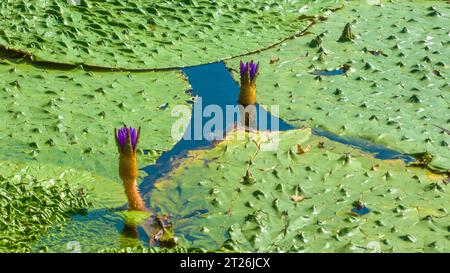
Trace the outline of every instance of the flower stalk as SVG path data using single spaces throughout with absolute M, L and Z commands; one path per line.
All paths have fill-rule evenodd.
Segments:
M 119 153 L 119 175 L 123 183 L 126 196 L 127 196 L 129 210 L 134 210 L 147 211 L 145 204 L 139 192 L 137 187 L 138 167 L 136 150 L 140 135 L 140 127 L 136 130 L 135 128 L 124 126 L 123 128 L 115 129 L 115 138 Z

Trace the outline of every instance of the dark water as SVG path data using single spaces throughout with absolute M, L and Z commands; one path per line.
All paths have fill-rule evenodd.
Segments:
M 333 76 L 342 75 L 346 73 L 346 70 L 342 69 L 337 69 L 335 70 L 326 70 L 316 71 L 310 72 L 310 74 L 320 76 Z
M 163 153 L 158 159 L 155 164 L 142 168 L 148 175 L 139 186 L 142 194 L 148 193 L 153 187 L 154 182 L 163 177 L 172 170 L 174 161 L 187 156 L 188 151 L 199 149 L 207 149 L 212 147 L 213 142 L 207 139 L 203 136 L 197 140 L 192 139 L 197 129 L 200 128 L 213 117 L 202 117 L 201 110 L 208 105 L 217 105 L 224 113 L 228 104 L 236 107 L 239 93 L 239 85 L 233 78 L 223 62 L 215 63 L 184 68 L 183 72 L 187 78 L 192 88 L 192 94 L 202 99 L 194 103 L 190 124 L 186 130 L 185 136 L 191 136 L 191 140 L 187 140 L 183 137 L 171 150 Z M 340 143 L 348 145 L 365 152 L 372 153 L 376 159 L 401 159 L 407 163 L 414 161 L 414 158 L 402 153 L 392 150 L 380 145 L 375 145 L 365 140 L 338 136 L 332 133 L 314 127 L 312 132 L 316 135 L 321 136 Z M 261 127 L 261 124 L 257 124 L 257 130 L 280 131 L 295 129 L 295 127 L 265 111 L 262 107 L 256 104 L 256 111 L 258 118 L 265 117 L 268 123 Z M 217 133 L 221 133 L 232 127 L 235 122 L 239 120 L 239 115 L 236 115 L 234 119 L 230 120 L 223 119 L 222 126 L 215 128 Z M 340 69 L 326 72 L 326 76 L 346 74 L 344 69 Z M 319 75 L 324 75 L 322 71 Z

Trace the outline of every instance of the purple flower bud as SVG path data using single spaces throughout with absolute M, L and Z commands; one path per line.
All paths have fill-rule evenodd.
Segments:
M 244 63 L 245 62 L 240 61 L 240 72 L 241 78 L 245 78 L 246 76 L 248 77 L 250 81 L 252 81 L 256 78 L 258 71 L 259 67 L 259 63 L 256 63 L 252 61 Z
M 130 127 L 125 127 L 127 126 L 120 128 L 117 130 L 116 137 L 120 150 L 124 151 L 125 148 L 127 144 L 127 140 L 128 138 L 131 142 L 131 146 L 133 150 L 135 150 L 137 145 L 138 139 L 139 139 L 140 129 L 136 130 L 136 128 Z

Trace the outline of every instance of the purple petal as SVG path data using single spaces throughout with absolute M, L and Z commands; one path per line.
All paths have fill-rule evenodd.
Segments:
M 246 73 L 248 65 L 248 63 L 243 63 L 241 60 L 240 65 L 240 73 L 241 77 L 244 77 Z
M 258 72 L 259 67 L 259 63 L 255 62 L 252 60 L 249 62 L 245 62 L 240 61 L 240 74 L 243 79 L 246 76 L 248 76 L 250 81 L 253 81 L 255 78 Z
M 135 149 L 137 141 L 137 136 L 136 129 L 131 127 L 130 128 L 130 137 L 132 145 L 133 150 Z
M 250 80 L 253 80 L 256 73 L 256 64 L 251 61 L 250 66 Z
M 127 130 L 126 126 L 125 128 L 120 128 L 117 133 L 117 138 L 121 149 L 124 149 L 126 142 Z

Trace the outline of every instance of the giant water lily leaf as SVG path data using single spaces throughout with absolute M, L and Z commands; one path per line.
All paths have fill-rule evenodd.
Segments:
M 176 105 L 188 105 L 189 96 L 185 94 L 188 84 L 178 71 L 155 73 L 89 72 L 79 69 L 67 71 L 37 68 L 33 66 L 2 61 L 0 65 L 0 113 L 2 124 L 0 131 L 1 157 L 16 161 L 34 159 L 40 161 L 93 171 L 100 175 L 116 178 L 118 156 L 114 138 L 114 128 L 121 127 L 124 123 L 136 127 L 141 126 L 142 136 L 138 147 L 142 150 L 157 151 L 139 155 L 139 162 L 144 166 L 151 164 L 161 151 L 170 149 L 178 139 L 172 139 L 171 126 L 180 117 L 172 117 L 171 112 Z M 158 107 L 167 102 L 168 106 L 165 110 Z
M 440 180 L 430 178 L 425 170 L 418 168 L 409 168 L 400 160 L 383 161 L 344 145 L 311 135 L 310 129 L 280 132 L 278 148 L 272 151 L 262 148 L 268 136 L 275 137 L 273 133 L 254 133 L 247 135 L 247 140 L 236 140 L 233 134 L 212 149 L 193 152 L 190 157 L 181 161 L 168 177 L 157 182 L 155 189 L 147 195 L 152 210 L 160 213 L 171 214 L 174 220 L 174 230 L 181 246 L 212 249 L 219 248 L 230 251 L 357 252 L 384 251 L 448 251 L 450 247 L 448 239 L 448 190 Z M 371 212 L 362 216 L 355 216 L 350 213 L 355 201 L 361 201 Z M 297 154 L 297 145 L 311 148 L 308 152 Z M 304 199 L 298 203 L 291 197 L 301 195 Z
M 141 69 L 175 67 L 206 63 L 266 47 L 300 31 L 308 25 L 312 15 L 324 13 L 323 8 L 338 6 L 341 1 L 332 0 L 322 1 L 287 1 L 277 2 L 269 0 L 209 1 L 189 0 L 185 1 L 171 0 L 146 1 L 140 0 L 111 0 L 103 1 L 81 0 L 72 1 L 40 0 L 38 1 L 1 1 L 0 6 L 0 45 L 32 55 L 34 60 L 71 64 L 85 64 L 94 66 Z
M 313 34 L 287 41 L 275 48 L 250 56 L 260 62 L 260 75 L 257 82 L 257 101 L 263 105 L 280 105 L 280 117 L 295 125 L 319 126 L 324 129 L 340 135 L 364 138 L 376 143 L 407 153 L 419 153 L 427 151 L 433 155 L 432 164 L 445 169 L 450 168 L 450 139 L 445 130 L 435 126 L 448 127 L 450 122 L 449 112 L 450 94 L 448 60 L 450 53 L 448 30 L 443 26 L 450 25 L 449 5 L 444 1 L 397 1 L 387 2 L 382 5 L 368 5 L 366 1 L 352 1 L 342 9 L 330 15 L 327 21 L 317 24 L 308 30 Z M 229 67 L 238 68 L 239 58 L 226 62 Z M 350 65 L 350 69 L 341 69 L 345 64 Z M 235 74 L 236 80 L 240 76 Z M 275 57 L 278 61 L 272 62 Z

